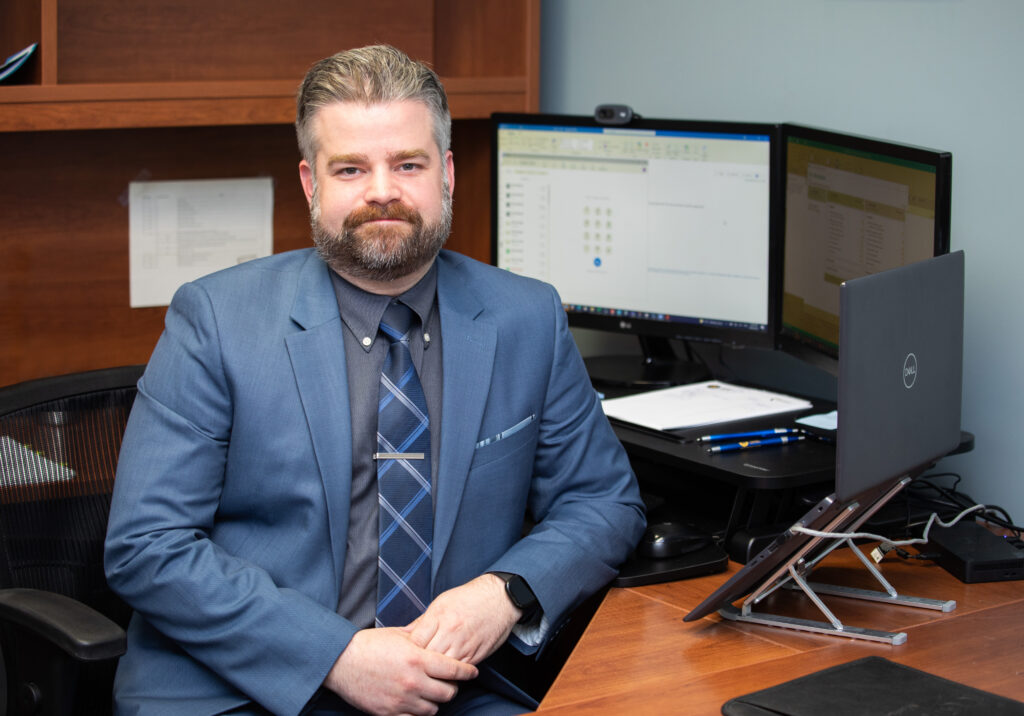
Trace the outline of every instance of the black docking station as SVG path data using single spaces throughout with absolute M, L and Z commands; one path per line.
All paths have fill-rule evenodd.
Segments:
M 1012 544 L 977 522 L 964 521 L 947 528 L 935 526 L 929 532 L 928 547 L 934 547 L 939 554 L 935 561 L 954 576 L 966 583 L 988 582 L 1018 580 L 1024 578 L 1024 550 L 1019 550 Z

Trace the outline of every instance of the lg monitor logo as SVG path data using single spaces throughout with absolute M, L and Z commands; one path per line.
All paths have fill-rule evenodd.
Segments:
M 909 389 L 913 387 L 916 381 L 918 368 L 917 359 L 914 353 L 909 353 L 905 359 L 902 371 L 903 381 L 906 388 Z

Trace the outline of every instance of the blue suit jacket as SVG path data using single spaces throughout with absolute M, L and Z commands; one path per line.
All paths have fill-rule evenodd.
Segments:
M 182 286 L 169 307 L 165 329 L 142 379 L 122 447 L 106 543 L 108 583 L 136 610 L 115 688 L 121 712 L 210 714 L 253 698 L 275 713 L 296 713 L 312 695 L 357 628 L 337 614 L 349 519 L 351 444 L 342 325 L 327 267 L 311 249 L 253 261 Z M 438 258 L 438 301 L 443 333 L 443 419 L 435 508 L 433 588 L 434 595 L 494 569 L 523 575 L 538 597 L 548 627 L 614 576 L 643 530 L 642 506 L 632 472 L 592 390 L 554 289 L 445 251 Z M 524 514 L 538 525 L 522 538 Z

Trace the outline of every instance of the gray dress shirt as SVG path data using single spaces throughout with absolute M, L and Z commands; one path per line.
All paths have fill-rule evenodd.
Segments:
M 342 320 L 351 417 L 353 458 L 351 496 L 347 548 L 338 613 L 360 627 L 367 628 L 374 624 L 377 582 L 378 515 L 376 467 L 371 455 L 376 451 L 377 404 L 380 376 L 389 343 L 378 334 L 379 322 L 389 302 L 389 297 L 367 293 L 330 271 Z M 436 490 L 441 429 L 442 373 L 441 327 L 436 298 L 437 272 L 436 263 L 417 284 L 398 298 L 417 314 L 425 331 L 413 331 L 410 341 L 410 352 L 424 390 L 430 420 L 432 480 Z

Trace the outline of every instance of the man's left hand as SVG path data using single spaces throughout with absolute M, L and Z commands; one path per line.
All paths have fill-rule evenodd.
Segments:
M 521 614 L 506 594 L 503 580 L 496 575 L 487 573 L 463 585 L 444 592 L 434 599 L 425 612 L 406 627 L 415 643 L 423 647 L 472 664 L 478 664 L 494 652 L 508 637 Z

